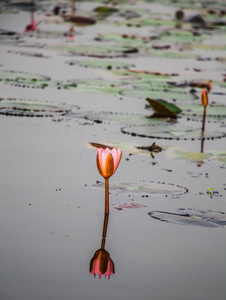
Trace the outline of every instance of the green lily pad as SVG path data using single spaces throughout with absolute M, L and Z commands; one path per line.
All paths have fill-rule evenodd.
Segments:
M 49 77 L 42 75 L 25 73 L 23 72 L 14 71 L 0 70 L 0 80 L 4 80 L 5 83 L 13 84 L 20 87 L 31 87 L 29 86 L 36 87 L 44 88 L 46 87 L 50 84 L 51 80 Z
M 144 137 L 161 139 L 178 140 L 190 140 L 213 139 L 226 137 L 226 133 L 222 132 L 214 131 L 206 131 L 202 134 L 201 128 L 197 129 L 193 127 L 189 127 L 187 126 L 185 127 L 178 124 L 176 124 L 172 126 L 163 126 L 165 127 L 158 126 L 153 129 L 153 126 L 136 126 L 124 127 L 121 129 L 122 133 L 129 134 L 133 136 L 137 136 Z
M 79 46 L 67 45 L 63 44 L 61 45 L 57 45 L 49 46 L 48 48 L 50 49 L 67 52 L 71 53 L 73 55 L 85 56 L 89 57 L 102 58 L 111 58 L 122 57 L 126 57 L 132 54 L 136 54 L 139 52 L 138 48 L 117 45 L 106 46 L 108 45 L 97 46 L 91 45 L 81 46 L 83 45 Z
M 184 187 L 177 185 L 166 183 L 165 182 L 159 183 L 143 181 L 138 182 L 128 181 L 122 181 L 111 184 L 110 189 L 110 193 L 118 194 L 122 195 L 139 196 L 145 197 L 154 196 L 161 196 L 165 195 L 169 196 L 178 196 L 184 194 L 188 192 L 188 189 Z M 102 182 L 98 181 L 97 183 L 92 185 L 91 187 L 101 188 L 104 189 L 104 182 Z
M 225 151 L 209 150 L 208 150 L 203 153 L 199 152 L 195 152 L 187 151 L 184 149 L 176 147 L 169 147 L 169 146 L 164 148 L 165 152 L 165 155 L 170 158 L 177 159 L 181 159 L 186 160 L 192 162 L 198 163 L 203 162 L 206 160 L 208 160 L 212 159 L 217 160 L 223 163 L 226 163 L 226 153 Z
M 12 2 L 8 4 L 7 3 L 7 8 L 10 9 L 16 9 L 21 11 L 32 12 L 39 10 L 41 7 L 40 5 L 36 3 L 26 2 Z
M 99 14 L 104 17 L 107 17 L 118 11 L 118 9 L 114 7 L 104 6 L 99 6 L 95 8 L 94 11 L 95 12 Z
M 120 62 L 111 61 L 97 60 L 72 60 L 66 63 L 72 66 L 73 65 L 77 65 L 82 67 L 103 69 L 110 70 L 114 70 L 127 69 L 133 66 L 134 65 L 126 63 Z
M 94 122 L 99 123 L 110 123 L 122 125 L 141 125 L 139 124 L 156 126 L 161 125 L 165 125 L 165 126 L 169 125 L 169 120 L 168 120 L 164 118 L 151 118 L 144 115 L 136 114 L 127 114 L 119 113 L 105 112 L 102 112 L 98 113 L 90 113 L 85 116 L 85 118 Z
M 152 211 L 148 213 L 149 216 L 155 219 L 175 224 L 184 225 L 217 228 L 221 228 L 226 226 L 226 213 L 217 211 L 206 210 L 196 209 L 189 209 L 179 208 L 181 209 L 177 209 L 178 213 L 174 213 L 161 211 Z
M 206 115 L 207 121 L 219 121 L 224 122 L 226 118 L 226 106 L 224 105 L 219 105 L 213 104 L 215 105 L 208 105 L 206 111 Z M 202 118 L 203 116 L 203 106 L 200 104 L 194 104 L 186 105 L 182 103 L 180 106 L 182 109 L 182 115 L 186 116 Z
M 100 41 L 107 41 L 121 44 L 122 45 L 129 45 L 133 47 L 136 46 L 138 46 L 145 49 L 145 43 L 150 42 L 152 38 L 150 36 L 146 36 L 148 37 L 133 34 L 133 35 L 126 34 L 112 33 L 106 33 L 102 34 L 99 34 L 97 40 Z
M 62 106 L 50 103 L 45 103 L 32 100 L 18 99 L 0 99 L 0 114 L 10 116 L 31 117 L 52 117 L 63 116 L 67 115 L 70 111 L 70 110 L 66 108 L 62 105 Z
M 68 81 L 67 86 L 67 88 L 76 88 L 79 90 L 80 90 L 93 93 L 105 93 L 114 95 L 118 95 L 118 94 L 121 89 L 121 84 L 120 82 L 110 81 L 99 79 L 95 79 L 97 80 L 85 80 L 87 81 L 81 80 L 72 80 Z
M 202 34 L 199 32 L 187 30 L 179 29 L 176 29 L 168 31 L 163 31 L 159 39 L 162 41 L 169 43 L 187 43 L 185 44 L 192 43 L 196 43 L 202 41 L 207 38 L 210 37 L 206 34 Z
M 182 92 L 179 91 L 178 94 L 174 89 L 171 93 L 170 89 L 166 91 L 159 89 L 151 89 L 149 86 L 149 89 L 135 89 L 137 88 L 130 89 L 132 88 L 122 89 L 119 94 L 130 97 L 146 99 L 146 98 L 150 98 L 154 99 L 163 98 L 167 101 L 190 101 L 195 99 L 196 97 L 195 95 L 190 93 Z
M 174 27 L 176 24 L 176 22 L 172 20 L 157 19 L 151 18 L 131 18 L 131 19 L 119 22 L 118 21 L 118 25 L 121 25 L 129 27 L 142 27 L 151 26 L 160 28 L 164 28 L 166 26 Z
M 48 87 L 51 87 L 59 89 L 64 89 L 71 88 L 73 84 L 66 84 L 62 82 L 59 82 L 53 81 L 48 77 L 43 75 L 33 74 L 23 72 L 13 71 L 4 70 L 0 70 L 0 80 L 4 81 L 4 83 L 16 86 L 16 87 L 27 88 L 39 88 L 44 89 Z
M 176 118 L 178 114 L 180 114 L 182 111 L 179 107 L 173 104 L 161 99 L 154 100 L 154 99 L 147 98 L 146 100 L 149 102 L 156 114 L 160 116 L 167 117 Z

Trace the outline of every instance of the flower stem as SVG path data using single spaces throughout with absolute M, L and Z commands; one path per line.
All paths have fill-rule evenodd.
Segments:
M 105 179 L 105 214 L 109 214 L 109 179 Z
M 204 132 L 205 128 L 206 112 L 206 106 L 204 106 L 203 114 L 202 127 L 202 132 Z

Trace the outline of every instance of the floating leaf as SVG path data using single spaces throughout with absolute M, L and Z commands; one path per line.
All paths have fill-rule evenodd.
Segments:
M 15 99 L 6 99 L 8 100 L 1 99 L 0 102 L 0 114 L 2 114 L 10 116 L 31 117 L 48 117 L 63 116 L 67 114 L 70 110 L 65 108 L 65 107 L 59 105 L 48 103 L 38 102 L 33 100 Z
M 160 99 L 155 100 L 153 99 L 147 98 L 146 100 L 149 102 L 155 112 L 155 114 L 159 116 L 166 117 L 176 118 L 178 114 L 180 114 L 182 110 L 177 106 L 164 100 Z
M 39 4 L 30 2 L 12 2 L 8 4 L 6 4 L 9 10 L 10 9 L 17 9 L 21 11 L 32 12 L 39 10 L 41 8 Z
M 107 112 L 102 112 L 98 113 L 90 113 L 85 116 L 86 119 L 93 121 L 97 123 L 110 123 L 124 125 L 133 125 L 138 124 L 158 126 L 159 125 L 165 125 L 165 126 L 169 125 L 169 120 L 162 118 L 151 118 L 144 115 L 136 114 L 127 114 Z
M 109 46 L 105 45 L 99 46 L 90 45 L 82 46 L 83 45 L 79 46 L 67 45 L 63 44 L 61 45 L 57 45 L 49 46 L 50 50 L 51 49 L 62 51 L 69 52 L 73 55 L 85 56 L 89 57 L 102 58 L 108 58 L 125 57 L 129 56 L 131 54 L 136 54 L 139 52 L 138 48 L 123 46 L 116 45 Z
M 200 130 L 193 127 L 185 127 L 178 125 L 180 124 L 175 124 L 174 126 L 170 126 L 172 125 L 162 127 L 160 126 L 152 127 L 154 126 L 137 126 L 123 127 L 121 130 L 123 133 L 130 134 L 133 136 L 137 136 L 144 137 L 161 139 L 178 140 L 190 140 L 213 139 L 226 137 L 226 133 L 222 132 L 212 131 L 205 131 L 203 134 L 200 127 Z
M 184 187 L 177 185 L 164 183 L 159 183 L 142 181 L 138 182 L 128 181 L 122 181 L 111 185 L 110 192 L 116 194 L 123 194 L 136 196 L 137 195 L 141 195 L 142 197 L 157 196 L 167 195 L 176 196 L 184 194 L 188 192 L 188 190 Z M 96 184 L 92 185 L 92 187 L 104 188 L 104 183 L 98 181 Z
M 83 25 L 81 26 L 88 25 L 93 25 L 97 22 L 94 19 L 86 17 L 81 16 L 67 15 L 62 15 L 63 18 L 65 22 L 69 22 L 77 25 Z
M 206 114 L 207 120 L 213 120 L 220 121 L 224 122 L 224 121 L 226 117 L 226 106 L 224 105 L 215 105 L 217 104 L 211 105 L 211 104 L 207 106 Z M 183 103 L 181 103 L 180 106 L 182 110 L 182 115 L 193 117 L 197 117 L 202 118 L 203 116 L 203 107 L 200 102 L 200 104 L 193 104 L 187 105 Z
M 132 88 L 134 89 L 128 88 L 120 90 L 120 94 L 125 96 L 145 99 L 148 98 L 154 99 L 163 98 L 167 100 L 165 101 L 188 101 L 192 100 L 197 97 L 193 94 L 185 92 L 180 91 L 180 89 L 177 93 L 174 89 L 172 92 L 170 88 L 166 89 L 165 90 L 160 88 L 155 89 L 154 87 L 152 90 L 150 85 L 148 89 L 146 89 L 139 86 L 137 87 L 139 88 Z
M 164 147 L 165 153 L 167 157 L 175 159 L 182 159 L 197 163 L 203 162 L 206 160 L 215 159 L 223 163 L 226 163 L 226 153 L 225 151 L 209 150 L 208 150 L 203 153 L 198 152 L 186 151 L 185 149 L 172 146 L 167 146 L 169 147 Z
M 133 65 L 131 64 L 127 64 L 129 63 L 111 61 L 99 60 L 73 60 L 68 62 L 66 62 L 70 65 L 77 65 L 83 67 L 96 68 L 101 69 L 114 70 L 127 69 Z
M 118 9 L 114 7 L 104 6 L 99 6 L 95 8 L 94 11 L 95 12 L 99 14 L 101 14 L 101 16 L 107 17 L 112 14 L 118 11 Z
M 175 224 L 186 225 L 198 226 L 203 227 L 209 227 L 216 228 L 225 227 L 226 225 L 226 213 L 223 212 L 207 210 L 207 211 L 199 209 L 189 209 L 179 208 L 181 209 L 177 209 L 178 213 L 174 213 L 161 211 L 152 211 L 148 213 L 152 218 L 163 221 Z

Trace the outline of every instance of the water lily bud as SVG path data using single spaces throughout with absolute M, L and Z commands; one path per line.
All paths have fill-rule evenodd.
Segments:
M 114 148 L 111 150 L 108 148 L 105 149 L 99 148 L 97 150 L 96 162 L 97 160 L 97 167 L 101 176 L 102 176 L 106 179 L 110 178 L 115 172 L 118 166 L 121 159 L 122 153 L 123 152 L 119 149 Z
M 207 90 L 203 90 L 201 96 L 202 105 L 205 107 L 208 105 L 208 94 Z

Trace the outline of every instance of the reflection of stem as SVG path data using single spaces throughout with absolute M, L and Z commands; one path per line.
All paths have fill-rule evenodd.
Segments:
M 31 20 L 30 24 L 33 24 L 34 20 L 34 12 L 31 12 L 30 15 L 30 20 Z
M 101 249 L 104 249 L 105 248 L 105 244 L 107 232 L 107 228 L 108 224 L 109 214 L 104 213 L 106 214 L 105 215 L 103 227 L 102 240 L 101 245 Z
M 204 149 L 204 139 L 202 134 L 201 143 L 201 148 L 200 152 L 203 153 Z
M 206 112 L 206 106 L 204 106 L 203 115 L 202 128 L 202 132 L 204 132 L 205 128 Z
M 105 179 L 105 214 L 109 214 L 109 179 Z
M 72 15 L 75 15 L 76 8 L 75 4 L 75 0 L 71 0 L 71 9 Z

